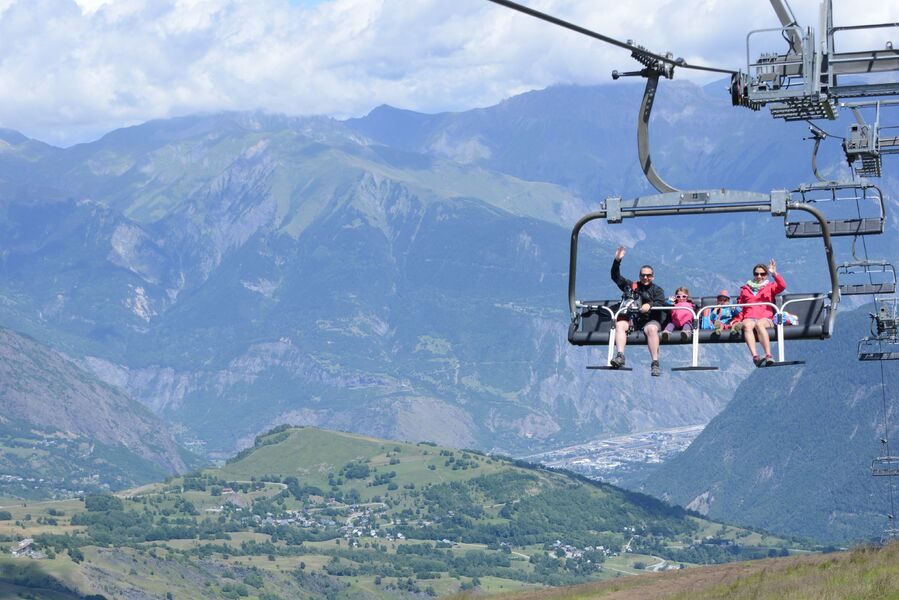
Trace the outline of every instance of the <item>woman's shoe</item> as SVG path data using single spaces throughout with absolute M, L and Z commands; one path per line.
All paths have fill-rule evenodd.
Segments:
M 772 356 L 773 355 L 767 354 L 764 359 L 764 366 L 771 366 L 775 364 L 775 362 Z
M 760 368 L 764 366 L 765 366 L 766 360 L 764 357 L 760 357 L 756 355 L 752 359 L 755 366 Z

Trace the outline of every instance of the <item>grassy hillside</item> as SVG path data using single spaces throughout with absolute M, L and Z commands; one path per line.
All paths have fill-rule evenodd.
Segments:
M 485 593 L 539 588 L 623 577 L 654 569 L 680 569 L 698 564 L 790 554 L 796 543 L 704 520 L 646 496 L 473 452 L 440 447 L 429 443 L 406 444 L 314 429 L 280 428 L 257 438 L 256 445 L 225 466 L 134 489 L 119 496 L 92 496 L 60 502 L 0 504 L 0 582 L 6 585 L 33 586 L 65 593 L 100 594 L 110 597 L 158 597 L 170 591 L 177 598 L 393 598 L 417 595 L 445 596 L 475 589 Z M 12 558 L 7 549 L 32 538 L 32 558 Z
M 625 600 L 648 599 L 690 600 L 779 598 L 787 600 L 834 598 L 856 598 L 868 600 L 891 599 L 899 596 L 899 543 L 895 542 L 883 548 L 861 547 L 849 552 L 741 562 L 663 574 L 647 575 L 620 580 L 554 589 L 490 596 L 507 600 Z M 460 594 L 457 599 L 469 596 Z

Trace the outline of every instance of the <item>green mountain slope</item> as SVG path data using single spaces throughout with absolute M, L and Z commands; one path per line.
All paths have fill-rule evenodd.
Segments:
M 0 585 L 33 586 L 116 597 L 141 597 L 169 592 L 175 597 L 342 598 L 410 598 L 423 595 L 442 596 L 477 588 L 482 592 L 522 589 L 621 577 L 654 565 L 660 569 L 789 553 L 787 540 L 709 522 L 643 495 L 469 451 L 446 448 L 427 443 L 409 444 L 314 429 L 280 428 L 258 438 L 252 447 L 220 469 L 210 469 L 112 496 L 92 496 L 60 502 L 0 506 Z M 12 557 L 5 550 L 20 545 L 26 538 L 34 541 L 24 556 Z

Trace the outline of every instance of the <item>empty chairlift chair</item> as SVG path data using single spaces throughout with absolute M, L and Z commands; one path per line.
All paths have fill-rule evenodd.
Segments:
M 877 234 L 883 233 L 885 221 L 884 201 L 880 189 L 875 185 L 865 182 L 841 183 L 824 182 L 804 185 L 791 192 L 791 197 L 795 204 L 805 204 L 814 205 L 826 215 L 826 222 L 831 236 L 853 236 Z M 800 214 L 793 210 L 789 210 L 785 216 L 785 232 L 787 238 L 801 238 L 820 237 L 824 234 L 820 221 L 800 218 Z
M 893 294 L 896 290 L 896 273 L 894 267 L 886 261 L 864 260 L 843 263 L 837 267 L 840 278 L 840 292 L 844 295 L 870 295 Z

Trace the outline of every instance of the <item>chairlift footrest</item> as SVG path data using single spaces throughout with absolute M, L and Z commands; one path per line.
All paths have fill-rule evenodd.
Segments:
M 598 370 L 621 371 L 631 371 L 634 369 L 630 367 L 623 367 L 617 368 L 609 366 L 600 366 L 588 365 L 586 368 L 589 370 Z
M 712 371 L 720 369 L 716 366 L 690 366 L 686 367 L 677 367 L 671 368 L 671 371 Z
M 784 361 L 774 362 L 773 364 L 767 365 L 761 368 L 768 368 L 775 367 L 790 366 L 801 365 L 805 364 L 805 361 L 797 360 L 792 361 Z

